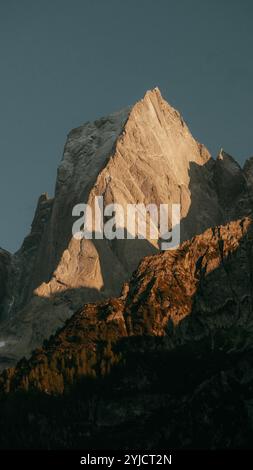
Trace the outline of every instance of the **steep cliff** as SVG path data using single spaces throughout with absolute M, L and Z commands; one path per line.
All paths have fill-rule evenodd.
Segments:
M 8 296 L 8 281 L 10 272 L 11 258 L 11 254 L 5 250 L 4 250 L 0 248 L 0 309 L 1 311 L 1 306 L 3 302 L 5 302 Z
M 132 107 L 80 127 L 70 132 L 64 150 L 64 156 L 59 166 L 54 199 L 42 194 L 39 200 L 31 231 L 18 252 L 12 257 L 8 282 L 8 297 L 3 298 L 1 332 L 5 345 L 0 350 L 1 366 L 13 363 L 39 345 L 83 304 L 118 295 L 122 286 L 129 278 L 142 258 L 158 251 L 159 244 L 148 237 L 142 240 L 77 240 L 72 237 L 72 209 L 75 204 L 88 203 L 93 208 L 96 196 L 104 196 L 104 204 L 119 203 L 125 208 L 128 203 L 165 204 L 179 203 L 181 207 L 181 241 L 186 240 L 210 227 L 250 214 L 252 210 L 252 181 L 250 169 L 244 170 L 223 151 L 215 162 L 205 148 L 194 139 L 180 114 L 163 99 L 157 88 L 145 94 L 144 98 Z

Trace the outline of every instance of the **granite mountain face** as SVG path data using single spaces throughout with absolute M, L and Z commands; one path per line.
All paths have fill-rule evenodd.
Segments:
M 30 232 L 19 251 L 12 256 L 1 249 L 0 256 L 0 269 L 1 343 L 0 354 L 1 366 L 12 365 L 23 356 L 27 356 L 79 309 L 86 303 L 103 300 L 119 295 L 123 284 L 127 282 L 143 257 L 159 252 L 158 245 L 152 240 L 77 240 L 72 237 L 72 206 L 84 202 L 93 206 L 96 196 L 103 196 L 105 204 L 119 203 L 124 207 L 130 203 L 181 204 L 181 241 L 185 241 L 209 228 L 248 216 L 252 213 L 253 181 L 253 160 L 248 160 L 242 170 L 233 158 L 222 150 L 216 160 L 212 159 L 207 149 L 193 138 L 181 115 L 166 102 L 157 88 L 146 93 L 144 98 L 131 107 L 91 123 L 87 123 L 70 132 L 64 150 L 63 158 L 59 166 L 54 196 L 51 200 L 45 193 L 40 197 Z

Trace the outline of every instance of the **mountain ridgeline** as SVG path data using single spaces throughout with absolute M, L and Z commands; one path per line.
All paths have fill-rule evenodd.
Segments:
M 146 93 L 143 99 L 131 107 L 93 122 L 89 122 L 70 132 L 64 150 L 63 158 L 59 166 L 54 199 L 44 194 L 40 196 L 30 233 L 16 254 L 11 255 L 1 250 L 0 255 L 0 315 L 1 339 L 4 344 L 0 350 L 0 364 L 2 368 L 13 364 L 23 356 L 27 355 L 53 333 L 85 303 L 106 299 L 111 296 L 118 296 L 124 283 L 129 279 L 143 257 L 157 252 L 159 244 L 152 240 L 77 240 L 72 237 L 72 210 L 75 204 L 87 203 L 93 208 L 96 196 L 104 196 L 104 204 L 119 203 L 125 208 L 128 203 L 161 204 L 181 203 L 181 241 L 186 240 L 208 228 L 250 215 L 252 211 L 253 179 L 253 160 L 249 159 L 243 169 L 227 154 L 222 150 L 214 161 L 205 147 L 194 139 L 180 114 L 166 102 L 157 88 Z
M 0 377 L 0 426 L 7 431 L 0 438 L 0 447 L 26 448 L 121 448 L 210 447 L 214 448 L 251 447 L 253 435 L 253 224 L 253 158 L 246 161 L 243 168 L 223 150 L 213 159 L 206 148 L 194 139 L 180 114 L 163 99 L 157 87 L 133 106 L 73 130 L 69 134 L 58 171 L 54 199 L 44 194 L 40 196 L 31 229 L 18 252 L 12 255 L 0 249 L 0 365 L 3 371 Z M 117 203 L 125 207 L 129 204 L 181 204 L 181 246 L 173 251 L 159 252 L 159 243 L 152 239 L 96 240 L 78 240 L 72 237 L 72 206 L 84 202 L 94 207 L 96 196 L 103 196 L 104 204 Z

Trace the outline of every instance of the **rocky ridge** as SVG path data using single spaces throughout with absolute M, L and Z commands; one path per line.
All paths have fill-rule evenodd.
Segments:
M 14 368 L 2 373 L 3 389 L 8 392 L 20 389 L 36 389 L 50 393 L 62 393 L 66 387 L 77 381 L 83 375 L 93 376 L 102 375 L 110 370 L 110 358 L 113 364 L 119 361 L 121 356 L 113 355 L 113 347 L 123 338 L 136 338 L 161 337 L 166 338 L 166 349 L 173 349 L 178 344 L 199 340 L 204 337 L 212 338 L 220 330 L 228 330 L 234 325 L 239 329 L 244 328 L 249 336 L 253 333 L 253 294 L 252 289 L 253 267 L 253 227 L 251 219 L 247 218 L 208 230 L 181 245 L 177 250 L 164 252 L 150 257 L 145 257 L 133 275 L 129 283 L 125 285 L 121 296 L 99 303 L 87 304 L 72 316 L 58 333 L 45 343 L 44 348 L 36 350 L 29 360 L 24 359 Z M 106 357 L 109 364 L 103 363 Z M 8 377 L 7 381 L 3 381 L 3 377 Z
M 252 278 L 253 272 L 253 227 L 251 219 L 245 218 L 206 231 L 181 245 L 177 250 L 144 258 L 128 284 L 124 286 L 121 296 L 99 303 L 85 305 L 68 320 L 65 327 L 32 354 L 29 360 L 23 359 L 13 368 L 3 372 L 0 379 L 2 412 L 0 421 L 1 425 L 8 428 L 8 441 L 17 446 L 88 448 L 160 448 L 168 446 L 183 448 L 205 447 L 214 448 L 249 447 L 253 437 L 253 376 L 252 372 L 253 308 Z M 21 417 L 24 434 L 16 434 L 20 413 L 14 412 L 21 407 L 24 412 Z M 5 435 L 0 440 L 0 446 L 6 446 Z M 14 419 L 10 422 L 10 412 Z

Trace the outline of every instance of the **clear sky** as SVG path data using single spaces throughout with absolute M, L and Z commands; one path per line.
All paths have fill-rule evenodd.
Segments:
M 53 194 L 57 166 L 61 158 L 67 132 L 73 127 L 131 104 L 142 97 L 146 90 L 158 86 L 166 99 L 181 112 L 195 137 L 206 145 L 214 156 L 221 146 L 241 162 L 253 154 L 252 122 L 253 102 L 252 86 L 253 82 L 253 4 L 251 0 L 0 0 L 0 173 L 0 246 L 13 251 L 18 248 L 31 223 L 38 196 L 42 192 Z

